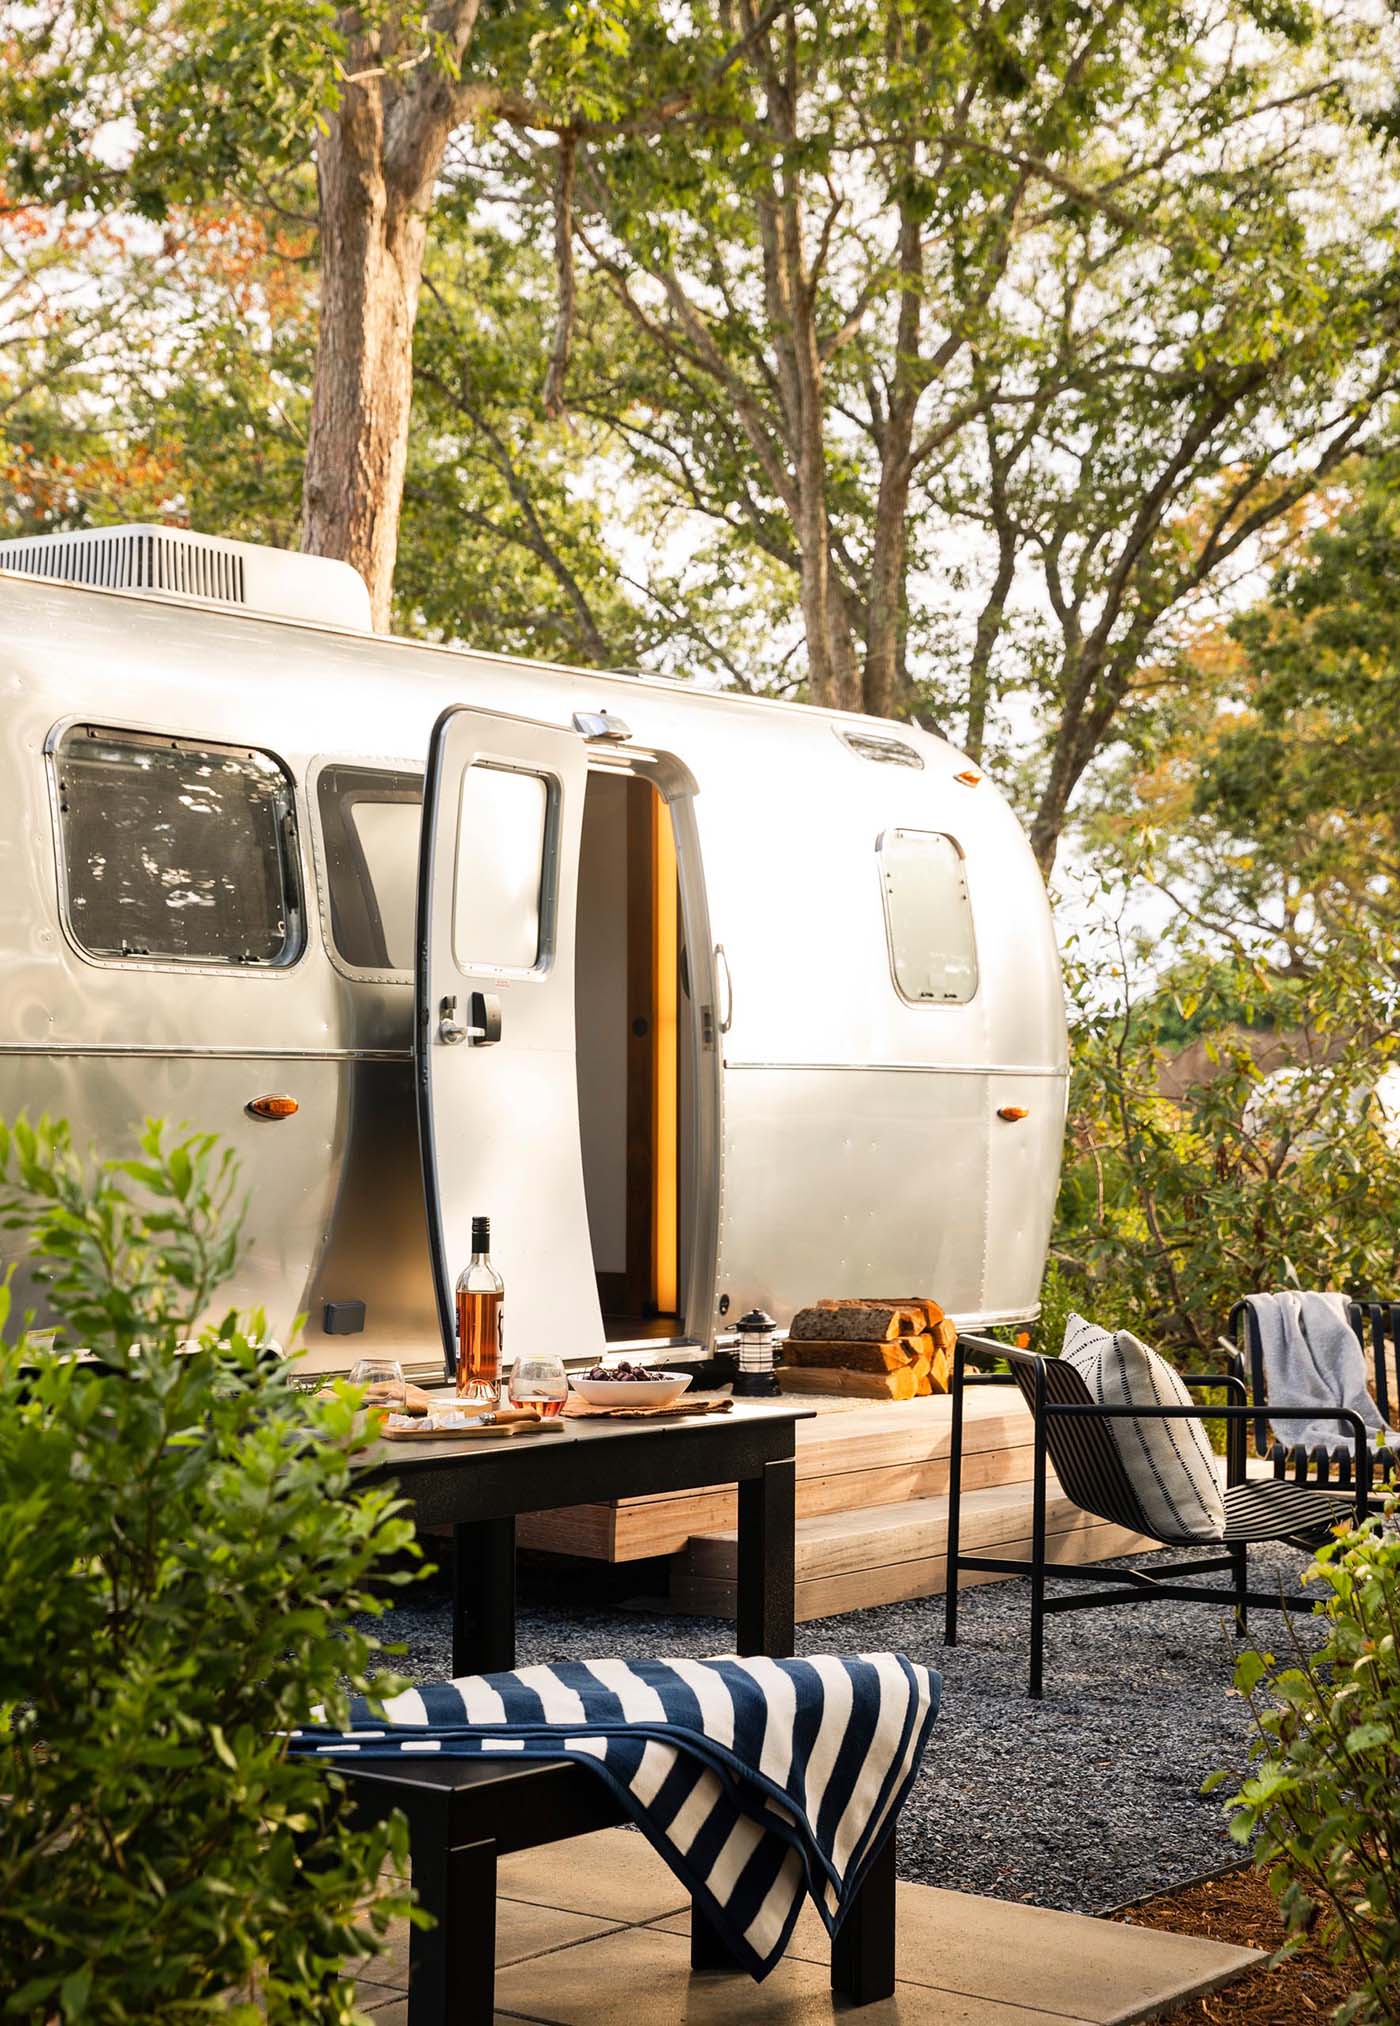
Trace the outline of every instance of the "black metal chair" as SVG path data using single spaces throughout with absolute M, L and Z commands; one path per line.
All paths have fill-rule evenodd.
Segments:
M 1031 1578 L 1029 1695 L 1042 1693 L 1044 1618 L 1052 1613 L 1170 1598 L 1232 1608 L 1237 1636 L 1244 1636 L 1249 1606 L 1311 1609 L 1315 1599 L 1299 1592 L 1291 1596 L 1248 1589 L 1248 1546 L 1277 1540 L 1315 1548 L 1350 1510 L 1359 1522 L 1368 1515 L 1371 1477 L 1365 1427 L 1357 1413 L 1338 1408 L 1334 1416 L 1351 1434 L 1356 1464 L 1351 1491 L 1319 1489 L 1279 1479 L 1246 1478 L 1247 1425 L 1258 1418 L 1236 1374 L 1182 1375 L 1185 1386 L 1226 1389 L 1229 1405 L 1122 1407 L 1099 1405 L 1075 1366 L 982 1338 L 959 1334 L 954 1356 L 944 1644 L 957 1644 L 958 1574 L 966 1570 Z M 961 1553 L 960 1525 L 964 1390 L 971 1384 L 1017 1385 L 1033 1416 L 1032 1549 L 1030 1560 Z M 1223 1537 L 1169 1536 L 1147 1521 L 1107 1424 L 1114 1419 L 1209 1418 L 1228 1422 Z M 1083 1511 L 1169 1546 L 1217 1551 L 1205 1558 L 1132 1569 L 1085 1568 L 1049 1562 L 1046 1555 L 1047 1478 L 1051 1466 L 1063 1490 Z M 1174 1579 L 1230 1570 L 1231 1588 L 1190 1585 Z M 1008 1361 L 1008 1372 L 967 1371 L 969 1354 Z M 1049 1576 L 1091 1588 L 1050 1596 L 1045 1585 Z
M 1230 1366 L 1256 1411 L 1252 1426 L 1256 1453 L 1271 1460 L 1276 1479 L 1292 1473 L 1295 1483 L 1323 1488 L 1331 1484 L 1333 1462 L 1337 1464 L 1337 1483 L 1342 1490 L 1351 1487 L 1351 1453 L 1335 1457 L 1321 1447 L 1309 1452 L 1269 1439 L 1269 1418 L 1275 1411 L 1268 1402 L 1262 1343 L 1256 1314 L 1244 1299 L 1231 1308 L 1227 1328 L 1234 1349 Z M 1393 1423 L 1400 1398 L 1400 1301 L 1348 1302 L 1348 1321 L 1364 1352 L 1369 1334 L 1374 1367 L 1376 1404 L 1387 1423 Z M 1373 1479 L 1383 1484 L 1400 1484 L 1400 1441 L 1399 1437 L 1385 1449 L 1372 1455 Z

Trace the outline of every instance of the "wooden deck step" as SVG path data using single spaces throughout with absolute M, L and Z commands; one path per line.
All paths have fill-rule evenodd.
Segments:
M 798 1520 L 941 1497 L 948 1489 L 952 1401 L 944 1396 L 893 1403 L 812 1396 L 805 1401 L 818 1411 L 796 1427 L 797 1501 Z M 676 1553 L 695 1535 L 719 1533 L 736 1525 L 736 1494 L 731 1486 L 577 1506 L 519 1518 L 517 1541 L 526 1548 L 620 1562 Z M 1031 1418 L 1018 1393 L 991 1388 L 969 1390 L 966 1398 L 963 1483 L 966 1491 L 1016 1483 L 1031 1476 Z
M 797 1617 L 799 1622 L 873 1605 L 941 1594 L 945 1587 L 948 1500 L 945 1495 L 855 1510 L 807 1516 L 798 1520 L 796 1550 Z M 1016 1481 L 963 1490 L 961 1538 L 965 1552 L 1030 1556 L 1031 1487 Z M 727 1529 L 695 1534 L 677 1564 L 671 1598 L 677 1610 L 721 1616 L 733 1615 L 735 1588 L 735 1531 Z M 1049 1558 L 1080 1565 L 1155 1548 L 1157 1544 L 1082 1512 L 1052 1482 L 1047 1509 Z M 966 1571 L 961 1587 L 996 1577 Z

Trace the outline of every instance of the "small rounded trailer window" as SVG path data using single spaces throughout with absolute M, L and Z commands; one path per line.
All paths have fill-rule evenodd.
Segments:
M 976 996 L 978 973 L 974 928 L 962 854 L 954 840 L 943 833 L 898 829 L 883 833 L 878 847 L 892 974 L 901 997 L 913 1004 L 964 1004 Z

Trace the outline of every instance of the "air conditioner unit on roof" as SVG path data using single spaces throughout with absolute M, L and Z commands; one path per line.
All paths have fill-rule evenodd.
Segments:
M 256 614 L 323 622 L 347 628 L 370 630 L 371 620 L 368 590 L 358 572 L 347 562 L 155 525 L 138 524 L 83 530 L 0 541 L 0 568 L 97 588 L 139 591 L 185 602 L 237 607 Z

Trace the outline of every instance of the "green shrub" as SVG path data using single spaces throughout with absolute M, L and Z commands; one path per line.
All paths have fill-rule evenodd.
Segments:
M 361 1444 L 349 1391 L 326 1401 L 296 1390 L 282 1355 L 261 1347 L 262 1318 L 231 1316 L 216 1330 L 196 1328 L 237 1254 L 235 1166 L 207 1135 L 172 1140 L 149 1122 L 137 1161 L 85 1164 L 61 1124 L 0 1130 L 0 1214 L 27 1236 L 66 1340 L 100 1354 L 100 1369 L 3 1333 L 11 1306 L 8 1277 L 0 1288 L 0 1587 L 0 2019 L 48 2022 L 349 2021 L 360 2017 L 339 1963 L 372 1955 L 402 1899 L 378 1894 L 385 1856 L 404 1856 L 404 1825 L 352 1834 L 337 1817 L 326 1767 L 289 1758 L 278 1735 L 320 1704 L 342 1712 L 346 1687 L 366 1689 L 378 1641 L 346 1627 L 350 1615 L 377 1611 L 384 1559 L 406 1549 L 411 1533 L 388 1492 L 350 1489 L 350 1464 Z
M 1204 962 L 1192 985 L 1185 966 L 1176 971 L 1176 1001 L 1189 1008 L 1203 1056 L 1189 1075 L 1176 1063 L 1171 1097 L 1162 1088 L 1170 1060 L 1160 1041 L 1162 998 L 1137 1001 L 1127 975 L 1106 978 L 1102 967 L 1068 966 L 1074 998 L 1069 1119 L 1051 1253 L 1073 1305 L 1103 1324 L 1126 1324 L 1177 1361 L 1199 1368 L 1211 1356 L 1235 1299 L 1252 1292 L 1295 1285 L 1372 1296 L 1390 1292 L 1400 1214 L 1400 1150 L 1375 1098 L 1377 1079 L 1400 1055 L 1392 955 L 1354 942 L 1335 944 L 1323 969 L 1283 988 L 1240 963 Z M 1284 1076 L 1264 1078 L 1237 1016 L 1253 1002 L 1286 1021 L 1297 1060 Z
M 1238 1661 L 1237 1685 L 1249 1696 L 1258 1728 L 1251 1774 L 1227 1804 L 1232 1812 L 1231 1834 L 1241 1843 L 1253 1842 L 1256 1864 L 1269 1869 L 1291 1939 L 1297 1939 L 1316 1922 L 1338 1960 L 1350 1959 L 1359 1991 L 1335 2013 L 1336 2020 L 1374 2025 L 1396 2020 L 1400 1993 L 1400 1536 L 1393 1517 L 1344 1534 L 1320 1552 L 1305 1578 L 1325 1583 L 1329 1593 L 1318 1609 L 1328 1622 L 1326 1642 L 1314 1656 L 1298 1646 L 1288 1666 L 1249 1650 Z

